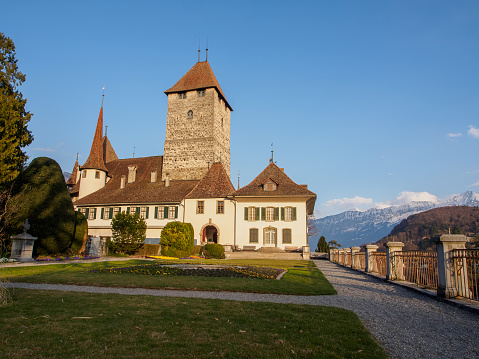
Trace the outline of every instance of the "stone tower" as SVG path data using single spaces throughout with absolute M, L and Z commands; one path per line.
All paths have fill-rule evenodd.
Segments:
M 230 177 L 230 114 L 232 110 L 208 62 L 204 61 L 196 63 L 176 84 L 165 92 L 168 97 L 167 119 L 163 161 L 162 180 L 166 180 L 167 175 L 170 179 L 181 180 L 200 180 L 214 162 L 221 162 Z

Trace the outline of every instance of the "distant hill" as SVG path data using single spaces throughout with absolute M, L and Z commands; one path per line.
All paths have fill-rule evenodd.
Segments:
M 341 213 L 337 215 L 329 216 L 315 220 L 314 222 L 319 231 L 318 235 L 310 238 L 309 243 L 312 249 L 316 248 L 318 240 L 321 235 L 325 236 L 326 241 L 335 240 L 344 247 L 359 246 L 362 244 L 374 243 L 378 241 L 389 234 L 397 224 L 411 215 L 429 210 L 435 208 L 449 206 L 466 206 L 475 207 L 479 206 L 479 194 L 476 192 L 468 191 L 461 194 L 453 196 L 441 202 L 413 202 L 403 205 L 392 206 L 384 208 L 372 208 L 365 211 L 354 210 Z
M 398 241 L 406 244 L 405 249 L 432 249 L 433 245 L 432 241 L 432 237 L 437 235 L 449 233 L 471 235 L 479 232 L 479 207 L 455 206 L 453 207 L 445 207 L 433 209 L 410 216 L 394 227 L 390 234 L 377 242 L 378 246 L 391 241 Z

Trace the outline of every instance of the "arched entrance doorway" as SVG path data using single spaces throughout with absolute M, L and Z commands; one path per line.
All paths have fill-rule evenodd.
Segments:
M 204 243 L 218 243 L 219 230 L 218 229 L 215 225 L 209 224 L 204 226 L 203 226 L 201 235 L 203 244 Z

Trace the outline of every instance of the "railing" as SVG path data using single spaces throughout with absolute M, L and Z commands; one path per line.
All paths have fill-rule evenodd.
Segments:
M 456 275 L 456 287 L 459 296 L 478 301 L 479 299 L 479 249 L 457 249 L 452 252 L 455 273 Z
M 438 284 L 437 255 L 436 251 L 399 251 L 392 254 L 392 258 L 393 278 L 404 280 L 408 282 L 414 283 L 421 287 L 437 289 Z
M 379 275 L 384 276 L 386 276 L 387 272 L 387 260 L 386 253 L 376 252 L 372 254 L 373 270 L 371 271 L 379 273 Z
M 366 265 L 365 260 L 365 253 L 363 252 L 358 252 L 354 254 L 354 255 L 357 261 L 356 263 L 360 266 L 359 267 L 358 269 L 363 270 L 365 270 Z
M 349 267 L 351 267 L 352 262 L 351 261 L 351 253 L 349 252 L 347 253 L 346 254 L 346 260 L 345 265 Z

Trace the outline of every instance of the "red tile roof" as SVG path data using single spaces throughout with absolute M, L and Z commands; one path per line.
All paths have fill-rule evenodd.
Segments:
M 76 181 L 78 174 L 79 167 L 78 160 L 76 160 L 74 167 L 70 176 L 67 182 L 65 183 L 69 186 L 73 186 L 75 185 L 77 181 Z
M 163 156 L 154 156 L 150 157 L 122 159 L 118 160 L 114 160 L 107 163 L 108 173 L 111 178 L 103 188 L 76 201 L 75 205 L 87 206 L 92 205 L 135 204 L 178 203 L 197 185 L 198 181 L 192 180 L 171 180 L 169 187 L 165 187 L 165 182 L 160 180 L 161 178 Z M 128 177 L 128 166 L 137 166 L 136 180 L 132 183 L 127 183 L 124 189 L 120 189 L 122 176 Z M 151 184 L 151 172 L 157 170 L 157 182 Z
M 118 160 L 118 158 L 106 134 L 103 138 L 102 144 L 103 156 L 104 163 L 106 163 L 110 162 L 114 160 Z
M 81 168 L 82 169 L 97 169 L 107 171 L 103 158 L 103 145 L 102 141 L 103 119 L 103 107 L 101 107 L 94 137 L 92 144 L 91 150 L 89 156 L 87 160 Z
M 286 196 L 307 196 L 312 198 L 316 198 L 316 194 L 310 191 L 302 186 L 297 184 L 293 181 L 274 163 L 270 163 L 251 183 L 235 191 L 232 195 L 236 197 L 245 196 L 263 197 Z M 272 191 L 265 191 L 262 186 L 270 179 L 277 184 L 276 190 Z
M 235 189 L 222 164 L 218 162 L 213 164 L 207 172 L 194 188 L 185 198 L 222 198 L 235 191 Z
M 165 94 L 182 92 L 194 90 L 198 89 L 215 88 L 224 101 L 231 111 L 233 110 L 227 101 L 225 96 L 208 62 L 204 61 L 205 62 L 197 62 L 176 84 L 165 92 Z

